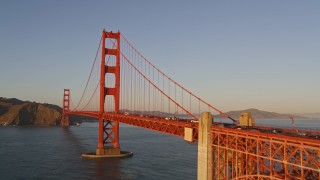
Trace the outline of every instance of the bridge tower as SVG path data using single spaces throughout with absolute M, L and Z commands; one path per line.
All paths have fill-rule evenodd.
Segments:
M 61 126 L 69 126 L 69 115 L 65 113 L 70 110 L 70 89 L 64 89 L 63 102 L 62 107 L 62 111 Z
M 119 107 L 120 99 L 120 32 L 115 33 L 111 32 L 107 32 L 103 29 L 102 35 L 102 39 L 100 76 L 100 110 L 98 138 L 98 146 L 96 150 L 96 155 L 120 155 L 119 136 L 119 121 L 114 121 L 110 119 L 106 119 L 103 115 L 105 111 L 105 100 L 107 95 L 114 97 L 114 113 L 119 113 L 120 105 Z M 115 80 L 115 84 L 111 87 L 106 87 L 106 73 L 114 74 Z M 108 56 L 115 56 L 116 61 L 115 66 L 109 66 L 105 63 Z M 112 49 L 106 48 L 106 39 L 115 39 L 115 48 Z

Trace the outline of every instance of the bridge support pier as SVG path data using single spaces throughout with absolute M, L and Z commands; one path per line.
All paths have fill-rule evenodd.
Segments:
M 92 153 L 82 154 L 82 158 L 90 159 L 103 158 L 120 158 L 129 157 L 133 155 L 133 152 L 121 151 L 119 144 L 119 122 L 115 121 L 105 120 L 102 116 L 99 120 L 99 127 L 98 142 L 98 146 L 95 153 Z
M 98 146 L 96 150 L 96 155 L 118 155 L 122 153 L 120 153 L 119 138 L 119 122 L 114 121 L 106 120 L 102 117 L 99 119 Z
M 203 114 L 202 112 L 202 117 L 199 121 L 198 138 L 198 149 L 197 178 L 199 180 L 212 180 L 212 171 L 213 173 L 212 164 L 212 150 L 211 145 L 212 139 L 210 130 L 211 130 L 213 116 L 208 112 L 204 112 Z
M 107 147 L 102 149 L 97 148 L 96 151 L 96 155 L 120 155 L 121 153 L 120 148 Z

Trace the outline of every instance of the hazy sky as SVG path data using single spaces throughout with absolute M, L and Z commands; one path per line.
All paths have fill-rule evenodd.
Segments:
M 263 110 L 287 113 L 320 112 L 320 0 L 303 1 L 299 0 L 272 0 L 258 1 L 254 0 L 214 1 L 168 0 L 154 1 L 126 1 L 42 0 L 37 1 L 33 0 L 0 0 L 0 97 L 14 97 L 26 100 L 51 103 L 61 105 L 63 88 L 70 88 L 74 96 L 79 96 L 85 85 L 103 28 L 115 31 L 119 30 L 153 63 L 188 89 L 224 111 L 245 109 L 254 107 Z

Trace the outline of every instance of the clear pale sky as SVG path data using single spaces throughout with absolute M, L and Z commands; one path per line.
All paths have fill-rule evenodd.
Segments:
M 224 111 L 252 108 L 283 113 L 297 113 L 320 112 L 320 0 L 303 1 L 299 0 L 271 0 L 259 1 L 253 0 L 213 1 L 171 1 L 167 0 L 155 1 L 122 1 L 46 0 L 27 0 L 0 0 L 0 97 L 14 97 L 25 100 L 51 103 L 61 105 L 63 88 L 70 88 L 74 96 L 80 96 L 88 76 L 103 28 L 114 31 L 120 30 L 129 40 L 136 47 L 153 63 L 188 89 Z

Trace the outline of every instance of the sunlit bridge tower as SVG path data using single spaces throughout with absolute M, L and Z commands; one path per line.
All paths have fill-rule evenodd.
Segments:
M 92 79 L 95 86 L 88 86 L 95 89 L 88 103 L 82 108 L 78 108 L 83 96 L 87 92 L 86 89 L 91 77 L 90 73 L 85 90 L 77 106 L 73 106 L 69 89 L 64 89 L 62 112 L 62 126 L 69 125 L 69 115 L 78 115 L 99 119 L 98 134 L 98 145 L 94 147 L 95 152 L 82 154 L 81 158 L 98 158 L 131 157 L 133 153 L 120 150 L 119 139 L 119 123 L 131 125 L 181 137 L 189 142 L 198 141 L 198 179 L 231 179 L 235 180 L 254 179 L 320 179 L 320 166 L 319 161 L 320 147 L 319 132 L 302 130 L 270 127 L 266 126 L 256 126 L 254 120 L 249 113 L 242 113 L 239 122 L 213 106 L 183 87 L 160 70 L 149 61 L 127 41 L 125 37 L 118 32 L 107 32 L 103 30 L 97 53 L 101 53 L 101 63 L 96 63 L 97 55 L 94 60 L 91 72 L 96 72 L 96 77 Z M 214 122 L 211 114 L 217 112 L 222 116 L 233 121 L 233 123 L 221 122 Z M 94 107 L 86 108 L 91 101 Z M 203 112 L 201 118 L 198 116 Z M 120 44 L 123 50 L 120 51 Z
M 112 96 L 114 100 L 114 113 L 119 113 L 120 91 L 120 32 L 115 33 L 111 32 L 107 32 L 103 29 L 102 36 L 101 61 L 100 76 L 100 112 L 99 123 L 98 146 L 96 150 L 96 155 L 120 155 L 119 136 L 119 121 L 114 121 L 110 119 L 106 119 L 103 115 L 105 111 L 105 102 L 106 96 Z M 109 73 L 114 75 L 114 85 L 108 85 L 111 87 L 106 87 L 106 81 L 108 81 L 105 76 Z M 114 56 L 116 61 L 115 65 L 110 66 L 106 64 L 106 59 L 110 56 Z M 106 39 L 111 39 L 116 41 L 112 48 L 106 48 Z M 107 42 L 113 42 L 112 40 Z
M 65 113 L 68 112 L 70 109 L 70 89 L 64 89 L 63 101 L 62 108 L 61 126 L 69 126 L 69 115 Z

